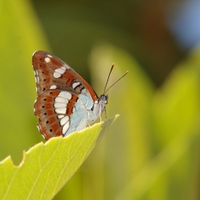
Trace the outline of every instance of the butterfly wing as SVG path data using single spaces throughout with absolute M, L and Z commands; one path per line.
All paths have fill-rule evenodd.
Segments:
M 91 97 L 94 101 L 98 100 L 98 96 L 89 84 L 76 72 L 64 62 L 55 56 L 51 54 L 44 51 L 36 51 L 33 55 L 32 60 L 32 64 L 34 69 L 36 82 L 37 94 L 39 95 L 46 90 L 53 89 L 58 89 L 62 90 L 71 91 L 75 93 L 81 93 Z
M 70 119 L 73 114 L 73 108 L 79 98 L 80 93 L 94 102 L 98 102 L 98 97 L 95 92 L 92 88 L 83 78 L 64 62 L 55 56 L 44 51 L 36 51 L 33 55 L 32 62 L 35 74 L 36 86 L 38 96 L 34 106 L 35 110 L 35 115 L 39 116 L 38 124 L 38 128 L 42 135 L 47 139 L 60 135 L 64 135 L 69 128 L 71 123 Z

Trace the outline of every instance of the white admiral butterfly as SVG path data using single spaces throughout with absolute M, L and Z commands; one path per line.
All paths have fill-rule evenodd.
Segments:
M 76 72 L 64 62 L 55 56 L 51 54 L 44 51 L 38 51 L 34 52 L 32 59 L 32 63 L 35 74 L 35 78 L 37 91 L 38 96 L 34 105 L 35 113 L 39 118 L 37 126 L 39 130 L 46 140 L 56 136 L 66 136 L 75 131 L 79 131 L 85 128 L 90 125 L 97 120 L 105 109 L 106 105 L 108 101 L 108 96 L 104 94 L 111 88 L 109 87 L 99 98 L 90 85 Z M 106 88 L 110 74 L 114 66 L 114 64 L 110 71 L 105 87 Z M 126 72 L 122 77 L 115 82 L 115 83 L 127 74 Z

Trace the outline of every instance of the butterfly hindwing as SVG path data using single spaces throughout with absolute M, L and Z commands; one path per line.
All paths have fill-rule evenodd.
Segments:
M 48 91 L 44 91 L 40 96 L 39 95 L 34 106 L 35 110 L 35 115 L 37 115 L 39 119 L 37 124 L 38 128 L 45 138 L 45 139 L 49 139 L 49 138 L 62 135 L 64 136 L 68 129 L 69 129 L 70 123 L 70 116 L 73 112 L 73 108 L 78 98 L 77 94 L 72 94 L 68 92 L 59 90 L 46 90 Z

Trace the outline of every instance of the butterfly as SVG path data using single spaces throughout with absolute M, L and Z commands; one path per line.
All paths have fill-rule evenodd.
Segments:
M 105 111 L 106 105 L 108 102 L 108 96 L 104 93 L 99 97 L 93 89 L 82 77 L 63 61 L 57 57 L 47 52 L 40 50 L 35 51 L 32 57 L 32 63 L 35 75 L 36 86 L 37 94 L 37 98 L 34 105 L 34 111 L 35 115 L 39 117 L 38 121 L 37 126 L 39 130 L 43 137 L 47 140 L 53 137 L 60 136 L 62 135 L 64 137 L 68 135 L 73 132 L 82 130 L 96 121 L 101 115 Z M 111 72 L 113 70 L 110 70 L 109 77 Z

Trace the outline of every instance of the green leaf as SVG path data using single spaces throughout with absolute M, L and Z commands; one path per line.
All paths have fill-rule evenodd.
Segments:
M 23 160 L 19 166 L 14 166 L 10 156 L 8 157 L 0 163 L 0 199 L 8 200 L 15 199 L 52 199 L 55 195 L 66 183 L 73 175 L 77 170 L 93 149 L 98 141 L 101 139 L 105 132 L 118 116 L 117 115 L 108 119 L 103 122 L 97 123 L 80 132 L 76 132 L 72 134 L 65 138 L 57 137 L 58 138 L 53 138 L 44 144 L 40 143 L 31 148 L 28 152 L 24 153 L 24 157 Z

